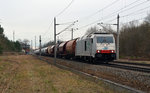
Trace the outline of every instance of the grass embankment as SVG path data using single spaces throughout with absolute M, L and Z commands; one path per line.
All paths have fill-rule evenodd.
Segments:
M 0 93 L 115 93 L 112 91 L 107 89 L 107 87 L 104 87 L 102 83 L 100 82 L 95 83 L 81 78 L 81 77 L 69 71 L 63 70 L 58 68 L 54 66 L 41 61 L 31 56 L 27 56 L 23 55 L 19 56 L 0 56 Z

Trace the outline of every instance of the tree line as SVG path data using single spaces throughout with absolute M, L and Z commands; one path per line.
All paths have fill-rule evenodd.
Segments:
M 127 57 L 132 58 L 130 57 L 137 58 L 150 58 L 150 15 L 148 15 L 142 23 L 137 22 L 139 21 L 134 21 L 124 25 L 121 29 L 120 38 L 120 51 L 121 57 Z
M 20 52 L 22 49 L 19 41 L 15 41 L 15 42 L 8 39 L 4 34 L 4 30 L 1 26 L 0 24 L 0 54 L 2 54 L 4 52 Z
M 120 42 L 119 40 L 120 46 L 119 46 L 120 48 L 120 57 L 123 58 L 150 58 L 150 14 L 148 14 L 148 15 L 143 22 L 133 21 L 125 24 L 121 26 L 120 33 Z M 114 34 L 115 38 L 115 40 L 117 35 L 116 31 L 115 31 L 108 25 L 104 26 L 103 25 L 103 29 L 99 29 L 99 27 L 95 26 L 96 27 L 92 27 L 87 30 L 85 34 L 86 35 L 96 32 L 101 32 L 99 33 L 103 32 L 110 33 Z

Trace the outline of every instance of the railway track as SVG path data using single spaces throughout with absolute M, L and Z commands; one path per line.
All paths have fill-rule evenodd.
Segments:
M 136 65 L 139 66 L 137 65 L 141 66 L 150 67 L 150 64 L 139 63 L 133 62 L 125 62 L 113 61 L 114 63 L 127 64 L 132 65 Z
M 63 69 L 69 70 L 74 72 L 82 76 L 84 75 L 85 77 L 89 79 L 89 77 L 93 79 L 91 80 L 94 80 L 95 83 L 96 80 L 100 80 L 103 81 L 107 84 L 113 86 L 113 89 L 119 90 L 120 92 L 125 91 L 127 91 L 127 93 L 146 93 L 144 92 L 139 90 L 128 86 L 117 83 L 107 79 L 101 78 L 94 75 L 96 74 L 88 73 L 85 71 L 80 70 L 76 68 L 67 66 L 68 65 L 63 65 L 56 62 L 56 63 L 51 62 L 47 59 L 49 58 L 43 57 L 45 58 L 41 57 L 38 57 L 39 59 L 44 61 L 48 63 L 49 64 L 54 64 L 54 65 Z M 103 64 L 101 65 L 108 66 L 108 64 L 107 64 Z M 70 61 L 70 60 L 63 59 L 64 61 L 67 60 L 65 61 Z M 83 63 L 81 64 L 85 64 L 87 63 Z M 72 61 L 71 59 L 72 62 L 76 62 L 74 61 Z M 78 63 L 80 63 L 79 61 Z
M 110 67 L 122 69 L 134 71 L 148 73 L 150 73 L 150 64 L 135 63 L 128 62 L 124 62 L 114 61 L 112 62 L 110 62 L 107 64 L 100 63 L 94 64 L 93 65 L 97 65 L 105 66 Z M 90 63 L 83 61 L 79 61 L 83 63 L 90 64 L 92 65 L 91 63 Z M 74 62 L 80 62 L 76 60 L 75 60 L 70 60 Z M 71 61 L 68 59 L 64 59 L 62 60 L 66 60 L 69 61 L 67 60 Z M 61 59 L 60 57 L 59 59 Z
M 90 63 L 85 61 L 73 60 L 67 59 L 57 58 L 61 60 L 62 59 L 63 60 L 75 62 L 83 63 L 87 64 L 96 65 L 104 66 L 116 68 L 128 70 L 139 72 L 150 73 L 150 64 L 136 63 L 128 62 L 124 62 L 114 61 L 107 63 L 109 64 L 101 63 L 92 64 Z
M 122 69 L 135 71 L 139 72 L 150 73 L 150 68 L 146 66 L 141 66 L 137 65 L 139 66 L 132 64 L 133 65 L 127 64 L 125 64 L 115 63 L 112 62 L 108 64 L 101 64 L 105 66 L 112 67 Z

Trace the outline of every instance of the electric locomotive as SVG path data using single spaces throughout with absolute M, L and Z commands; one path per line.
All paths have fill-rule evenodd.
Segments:
M 76 41 L 76 47 L 75 56 L 86 60 L 92 60 L 93 62 L 108 61 L 114 60 L 116 57 L 116 51 L 115 40 L 113 34 L 103 33 L 93 33 L 95 34 L 91 34 L 80 38 Z

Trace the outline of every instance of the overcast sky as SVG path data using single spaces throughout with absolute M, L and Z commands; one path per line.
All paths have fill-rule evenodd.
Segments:
M 42 35 L 42 43 L 44 43 L 50 40 L 53 40 L 54 36 L 53 35 L 53 20 L 56 15 L 58 15 L 56 19 L 58 24 L 62 23 L 71 22 L 78 20 L 79 22 L 74 25 L 73 28 L 80 28 L 80 29 L 74 32 L 74 38 L 83 36 L 87 29 L 95 25 L 99 22 L 110 23 L 116 23 L 116 18 L 118 13 L 121 15 L 119 16 L 130 15 L 125 17 L 120 18 L 120 23 L 128 22 L 128 21 L 145 18 L 144 17 L 150 12 L 150 0 L 74 0 L 70 6 L 62 13 L 59 16 L 58 14 L 65 8 L 67 7 L 72 0 L 0 0 L 0 23 L 4 29 L 5 30 L 5 34 L 11 41 L 13 38 L 13 31 L 15 31 L 15 40 L 20 39 L 24 40 L 22 39 L 34 40 L 35 35 L 36 36 L 38 41 L 39 34 L 40 35 Z M 70 28 L 69 30 L 59 35 L 59 39 L 63 40 L 67 40 L 71 39 L 71 35 Z M 68 25 L 61 25 L 57 26 L 57 33 L 59 32 L 71 24 L 66 24 Z M 90 25 L 87 25 L 91 23 L 94 23 Z M 122 11 L 117 11 L 117 10 L 121 10 Z M 105 7 L 109 5 L 109 7 Z

